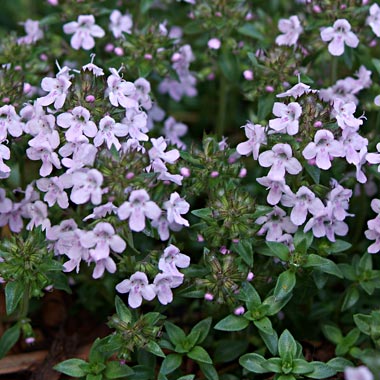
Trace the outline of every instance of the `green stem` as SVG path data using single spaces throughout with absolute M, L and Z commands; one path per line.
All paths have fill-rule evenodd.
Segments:
M 334 57 L 332 60 L 331 69 L 331 85 L 335 84 L 337 80 L 338 61 L 338 59 Z
M 222 75 L 221 74 L 219 93 L 218 115 L 217 119 L 216 132 L 217 138 L 220 139 L 222 138 L 225 131 L 226 118 L 227 104 L 227 100 L 228 86 L 226 78 Z
M 18 318 L 20 320 L 26 318 L 28 313 L 29 307 L 30 286 L 29 282 L 28 281 L 25 286 L 25 289 L 22 300 L 21 301 L 21 306 L 19 311 Z

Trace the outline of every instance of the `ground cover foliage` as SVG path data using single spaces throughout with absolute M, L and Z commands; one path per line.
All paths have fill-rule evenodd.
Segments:
M 380 379 L 379 253 L 380 249 L 380 47 L 380 6 L 373 1 L 189 0 L 104 0 L 100 1 L 54 0 L 29 1 L 5 1 L 0 30 L 0 276 L 2 287 L 0 330 L 0 372 L 16 378 L 53 379 L 63 378 L 164 380 L 219 379 Z M 45 351 L 38 365 L 15 368 L 16 376 L 5 371 L 7 357 Z

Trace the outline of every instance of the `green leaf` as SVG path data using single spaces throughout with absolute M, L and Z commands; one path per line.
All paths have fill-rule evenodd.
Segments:
M 372 62 L 375 68 L 379 75 L 380 73 L 380 60 L 375 58 L 374 59 L 373 57 Z
M 341 310 L 344 311 L 350 308 L 356 304 L 360 297 L 360 295 L 359 291 L 355 285 L 353 283 L 346 291 L 346 292 L 342 305 Z
M 25 284 L 24 284 L 20 281 L 14 281 L 12 282 L 8 282 L 5 288 L 6 306 L 6 312 L 8 316 L 12 314 L 16 309 L 23 296 L 25 288 Z
M 157 356 L 165 358 L 165 354 L 157 343 L 153 341 L 149 341 L 144 347 L 145 350 Z
M 362 332 L 367 335 L 369 335 L 371 334 L 371 330 L 372 318 L 370 315 L 361 314 L 357 314 L 353 316 L 354 321 L 356 325 L 359 329 Z
M 273 94 L 267 94 L 269 95 L 259 97 L 258 106 L 257 116 L 260 121 L 265 119 L 269 114 L 272 110 L 275 99 Z
M 2 359 L 14 345 L 18 340 L 20 336 L 20 328 L 19 324 L 15 324 L 15 325 L 8 329 L 4 332 L 0 339 L 0 359 Z
M 294 375 L 288 374 L 286 375 L 281 375 L 276 378 L 276 380 L 296 380 L 296 377 L 292 376 Z
M 274 291 L 274 295 L 276 299 L 281 299 L 285 297 L 290 293 L 291 293 L 293 289 L 296 284 L 296 276 L 294 272 L 290 270 L 286 270 L 288 271 L 283 272 L 278 278 Z
M 318 166 L 307 164 L 309 163 L 304 163 L 303 165 L 306 171 L 310 176 L 314 182 L 314 183 L 318 185 L 320 182 L 320 168 L 316 167 Z
M 87 380 L 103 380 L 103 375 L 101 374 L 87 374 L 86 379 Z
M 186 151 L 180 151 L 180 157 L 186 161 L 187 161 L 198 167 L 202 168 L 204 167 L 202 164 L 200 159 L 196 158 L 190 153 Z M 199 210 L 194 210 L 197 211 Z
M 73 358 L 75 359 L 69 359 L 60 363 L 53 367 L 56 371 L 60 372 L 72 377 L 82 377 L 86 375 L 86 372 L 81 368 L 82 366 L 87 364 L 87 362 L 81 359 L 77 359 Z
M 250 353 L 242 356 L 239 360 L 240 365 L 249 371 L 255 373 L 260 373 L 260 374 L 269 372 L 265 366 L 266 362 L 266 359 L 262 356 L 258 354 L 254 353 Z
M 237 29 L 237 32 L 243 35 L 259 40 L 263 40 L 265 38 L 264 37 L 256 28 L 253 23 L 247 23 Z
M 192 347 L 203 342 L 206 338 L 209 332 L 211 325 L 212 321 L 212 317 L 208 317 L 195 325 L 190 332 L 187 337 L 187 342 L 191 344 L 191 348 Z
M 266 241 L 266 244 L 270 249 L 273 252 L 274 256 L 278 257 L 280 260 L 284 261 L 288 261 L 289 259 L 289 247 L 284 244 L 276 242 Z
M 308 232 L 306 233 L 299 229 L 295 234 L 294 237 L 294 244 L 297 250 L 303 254 L 306 254 L 308 249 L 311 245 L 313 241 L 314 238 L 312 233 Z
M 357 341 L 359 339 L 360 333 L 359 329 L 355 328 L 349 332 L 339 343 L 336 347 L 336 348 L 335 352 L 337 356 L 343 356 L 347 354 L 348 352 Z
M 195 376 L 196 375 L 189 374 L 191 375 L 187 375 L 179 377 L 177 380 L 194 380 Z
M 241 296 L 241 300 L 245 301 L 248 309 L 249 310 L 253 309 L 261 305 L 261 299 L 258 293 L 251 283 L 245 281 L 242 285 Z
M 345 241 L 338 239 L 330 246 L 331 247 L 326 248 L 326 252 L 330 254 L 332 254 L 342 252 L 347 250 L 351 248 L 352 246 L 351 244 Z
M 155 0 L 140 0 L 140 10 L 142 14 L 146 13 L 150 8 L 154 1 Z
M 340 329 L 335 326 L 328 324 L 324 324 L 322 327 L 322 331 L 326 338 L 332 342 L 332 343 L 337 344 L 342 340 L 343 336 L 340 330 Z
M 248 340 L 236 340 L 225 339 L 217 341 L 213 357 L 216 363 L 224 363 L 229 362 L 235 360 L 247 350 L 249 344 Z
M 161 365 L 160 372 L 166 375 L 171 373 L 175 370 L 181 365 L 182 361 L 182 355 L 175 353 L 173 353 L 166 356 Z
M 201 208 L 203 209 L 193 210 L 191 212 L 192 214 L 200 218 L 201 219 L 208 220 L 212 219 L 213 221 L 212 210 L 209 208 Z
M 115 305 L 116 311 L 119 317 L 122 321 L 126 323 L 130 323 L 132 319 L 132 315 L 130 311 L 123 301 L 121 299 L 119 296 L 116 296 L 115 299 Z
M 221 54 L 220 55 L 218 62 L 220 68 L 222 72 L 226 79 L 231 82 L 234 83 L 238 80 L 240 72 L 239 70 L 237 58 L 234 54 L 225 52 Z
M 280 373 L 282 372 L 282 359 L 277 357 L 274 358 L 271 358 L 267 360 L 265 364 L 262 365 L 265 366 L 265 367 L 269 372 Z
M 271 316 L 276 314 L 289 302 L 292 297 L 292 293 L 289 293 L 288 295 L 280 299 L 275 299 L 277 298 L 273 295 L 268 297 L 263 301 L 262 306 L 268 306 L 266 313 L 267 316 Z
M 273 332 L 272 324 L 269 318 L 268 317 L 264 317 L 259 320 L 254 320 L 253 322 L 258 329 L 267 334 L 269 334 Z
M 241 240 L 238 242 L 239 243 L 234 245 L 234 249 L 249 267 L 253 266 L 253 255 L 252 242 L 249 240 Z
M 346 367 L 352 367 L 354 366 L 352 362 L 344 358 L 340 357 L 337 357 L 332 359 L 326 363 L 329 367 L 333 368 L 335 371 L 339 372 L 343 372 Z
M 276 355 L 277 354 L 278 338 L 277 332 L 275 330 L 271 330 L 274 331 L 270 334 L 267 334 L 262 331 L 263 330 L 258 330 L 260 336 L 264 342 L 266 346 L 272 355 Z
M 187 356 L 191 359 L 195 360 L 195 361 L 204 363 L 209 364 L 213 364 L 212 361 L 212 360 L 207 352 L 203 347 L 199 346 L 194 346 L 191 351 L 187 353 Z
M 205 376 L 207 380 L 219 380 L 219 377 L 217 372 L 214 366 L 213 365 L 200 362 L 198 364 L 201 370 Z
M 224 331 L 239 331 L 245 329 L 249 324 L 249 320 L 243 317 L 244 316 L 229 315 L 217 323 L 214 327 L 214 329 Z
M 296 357 L 297 349 L 296 341 L 295 340 L 289 331 L 287 329 L 285 330 L 284 330 L 280 337 L 278 341 L 278 348 L 279 356 L 286 362 L 290 362 Z
M 174 324 L 170 322 L 166 321 L 168 322 L 165 322 L 165 328 L 171 342 L 175 345 L 184 345 L 186 342 L 186 336 L 183 330 Z
M 94 363 L 100 363 L 105 361 L 105 360 L 109 355 L 109 351 L 104 351 L 106 350 L 102 349 L 103 346 L 108 344 L 108 337 L 102 338 L 104 339 L 97 338 L 94 342 L 90 350 L 89 357 L 89 362 Z
M 318 379 L 324 379 L 335 375 L 336 374 L 336 370 L 326 364 L 326 363 L 315 361 L 311 363 L 314 367 L 314 368 L 313 372 L 307 374 L 308 379 L 309 378 Z
M 124 377 L 131 376 L 135 373 L 134 372 L 128 365 L 124 364 L 122 364 L 118 361 L 111 361 L 107 363 L 106 364 L 106 368 L 104 372 L 104 375 L 109 379 L 114 379 Z
M 310 363 L 303 359 L 294 359 L 293 362 L 293 368 L 292 373 L 295 374 L 306 374 L 311 372 L 314 370 L 314 366 Z
M 360 272 L 369 271 L 373 269 L 372 256 L 372 255 L 368 253 L 364 253 L 360 259 L 358 267 L 359 267 Z
M 306 268 L 314 268 L 319 270 L 319 271 L 333 275 L 339 278 L 343 278 L 343 275 L 339 268 L 333 261 L 315 254 L 308 254 L 306 262 L 303 266 Z

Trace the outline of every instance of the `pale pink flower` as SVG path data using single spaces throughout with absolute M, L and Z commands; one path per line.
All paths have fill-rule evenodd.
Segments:
M 326 130 L 318 130 L 315 135 L 314 142 L 310 142 L 304 149 L 302 153 L 305 159 L 309 160 L 316 159 L 316 165 L 320 168 L 324 170 L 328 170 L 331 166 L 331 160 L 335 157 L 341 157 L 344 153 L 342 146 L 340 142 L 334 139 L 334 135 L 330 131 Z
M 179 248 L 178 248 L 172 244 L 165 248 L 163 255 L 160 257 L 158 265 L 159 269 L 168 274 L 175 276 L 183 277 L 183 274 L 176 268 L 187 268 L 190 264 L 190 257 L 180 252 Z
M 128 303 L 131 308 L 135 308 L 139 307 L 142 303 L 143 298 L 149 301 L 153 300 L 156 295 L 153 284 L 149 285 L 148 283 L 148 279 L 145 273 L 138 271 L 131 276 L 130 279 L 123 280 L 122 282 L 116 285 L 116 290 L 120 293 L 129 293 L 128 299 Z
M 89 137 L 94 137 L 97 132 L 97 128 L 94 122 L 90 120 L 90 112 L 83 107 L 79 106 L 74 108 L 71 112 L 66 112 L 58 115 L 57 119 L 57 123 L 60 127 L 64 128 L 68 128 L 65 134 L 67 141 L 75 141 L 81 138 L 83 134 Z
M 98 170 L 94 169 L 90 169 L 88 170 L 78 171 L 72 174 L 72 181 L 73 187 L 71 192 L 70 199 L 76 204 L 82 204 L 87 203 L 90 199 L 93 205 L 97 205 L 101 203 L 102 191 L 101 186 L 103 182 L 103 176 Z
M 334 22 L 333 27 L 326 27 L 321 30 L 321 37 L 324 42 L 328 42 L 331 41 L 328 46 L 328 49 L 331 55 L 338 56 L 342 55 L 344 52 L 344 46 L 345 44 L 350 47 L 355 48 L 359 45 L 359 41 L 358 37 L 351 31 L 351 26 L 349 22 L 345 19 L 339 19 Z
M 288 144 L 284 144 L 280 143 L 273 146 L 272 150 L 261 153 L 258 160 L 260 165 L 264 167 L 271 167 L 267 177 L 274 180 L 280 180 L 285 177 L 285 172 L 288 172 L 289 174 L 296 175 L 302 171 L 302 167 L 299 161 L 294 157 L 292 157 L 292 147 Z
M 294 135 L 298 133 L 299 129 L 299 119 L 301 115 L 302 109 L 298 102 L 293 102 L 287 105 L 279 102 L 275 102 L 273 108 L 273 114 L 279 118 L 269 120 L 269 127 L 277 132 L 282 133 L 286 133 L 290 135 Z
M 19 45 L 24 44 L 29 45 L 33 44 L 44 37 L 43 32 L 41 28 L 40 27 L 39 21 L 35 21 L 28 18 L 24 24 L 24 28 L 27 35 L 20 38 L 18 38 L 17 42 Z
M 300 21 L 298 16 L 292 16 L 288 19 L 280 19 L 278 23 L 278 28 L 283 34 L 276 37 L 276 44 L 282 46 L 280 45 L 292 46 L 296 44 L 298 40 L 299 36 L 303 31 Z
M 115 38 L 125 38 L 123 33 L 131 34 L 131 31 L 133 24 L 132 18 L 130 14 L 128 14 L 122 15 L 120 11 L 118 10 L 113 10 L 110 16 L 110 21 L 109 28 L 112 32 Z
M 37 103 L 43 106 L 47 106 L 53 103 L 56 110 L 62 108 L 64 104 L 70 87 L 72 83 L 69 79 L 69 76 L 64 73 L 59 75 L 59 72 L 55 78 L 50 78 L 46 77 L 42 79 L 41 88 L 45 91 L 50 93 L 45 96 L 37 99 Z
M 239 144 L 236 149 L 239 154 L 246 156 L 252 154 L 254 159 L 257 160 L 259 155 L 259 152 L 261 145 L 266 144 L 267 140 L 266 134 L 265 132 L 265 128 L 258 124 L 253 124 L 249 122 L 241 128 L 245 128 L 245 134 L 248 139 L 248 141 L 243 142 Z
M 375 3 L 370 7 L 369 11 L 369 15 L 366 20 L 366 22 L 371 28 L 374 34 L 378 37 L 380 37 L 380 9 L 379 4 Z
M 113 106 L 118 107 L 119 105 L 127 109 L 132 108 L 138 108 L 138 102 L 134 98 L 136 91 L 135 85 L 131 82 L 126 81 L 122 78 L 120 76 L 118 72 L 115 68 L 110 68 L 111 75 L 107 79 L 108 88 L 106 94 L 109 98 L 110 101 Z
M 114 119 L 109 116 L 105 116 L 100 120 L 99 125 L 99 129 L 94 139 L 94 145 L 97 147 L 101 146 L 105 141 L 108 149 L 110 149 L 113 144 L 118 152 L 122 146 L 117 138 L 118 137 L 125 137 L 128 133 L 128 126 L 122 123 L 116 123 Z
M 132 231 L 139 232 L 143 231 L 145 227 L 145 219 L 146 217 L 152 220 L 158 219 L 161 213 L 161 209 L 157 205 L 155 202 L 151 201 L 147 192 L 144 189 L 132 191 L 128 201 L 123 203 L 119 208 L 117 213 L 121 221 L 122 220 L 129 219 L 129 226 Z
M 122 253 L 126 249 L 126 244 L 124 240 L 119 236 L 115 232 L 113 226 L 109 223 L 103 222 L 99 222 L 95 227 L 93 231 L 88 231 L 82 234 L 81 239 L 81 244 L 86 248 L 96 247 L 90 250 L 90 254 L 91 258 L 97 261 L 107 258 L 110 254 L 110 250 L 118 253 Z
M 66 23 L 63 27 L 65 34 L 73 34 L 70 42 L 72 47 L 76 50 L 80 49 L 81 47 L 86 50 L 90 50 L 95 46 L 95 42 L 94 37 L 99 38 L 103 37 L 105 34 L 104 30 L 99 26 L 95 24 L 95 19 L 93 15 L 80 15 L 77 21 Z
M 175 192 L 170 195 L 170 200 L 163 203 L 163 207 L 167 212 L 167 218 L 170 223 L 176 223 L 179 225 L 189 226 L 189 222 L 180 215 L 185 214 L 189 211 L 190 206 L 188 202 L 181 198 L 177 192 Z

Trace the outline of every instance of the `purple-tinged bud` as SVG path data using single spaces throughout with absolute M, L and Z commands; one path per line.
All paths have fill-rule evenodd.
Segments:
M 210 178 L 215 178 L 219 176 L 219 172 L 217 171 L 212 171 L 210 175 L 212 177 Z
M 341 10 L 345 10 L 347 7 L 347 5 L 345 4 L 341 4 L 340 7 Z
M 267 85 L 265 88 L 266 91 L 270 93 L 274 92 L 274 87 L 270 85 Z
M 322 122 L 321 121 L 317 121 L 314 123 L 314 127 L 319 128 L 322 126 Z
M 253 71 L 251 70 L 244 70 L 243 75 L 246 80 L 251 81 L 252 81 L 254 76 L 253 75 Z
M 211 72 L 213 73 L 208 74 L 207 79 L 210 80 L 210 81 L 215 79 L 215 73 Z
M 24 94 L 25 94 L 29 93 L 32 88 L 32 86 L 28 83 L 24 83 L 23 88 L 23 90 Z
M 229 252 L 231 251 L 227 249 L 226 246 L 222 246 L 219 250 L 220 253 L 224 255 L 227 254 L 231 253 Z
M 253 14 L 250 12 L 249 11 L 245 17 L 245 20 L 248 21 L 252 20 L 253 18 Z
M 8 97 L 4 97 L 3 99 L 2 97 L 2 102 L 5 103 L 9 103 L 10 102 L 10 98 Z
M 34 342 L 35 344 L 35 338 L 33 337 L 29 337 L 25 339 L 25 343 L 29 345 L 33 344 Z
M 202 235 L 200 234 L 198 234 L 197 237 L 197 241 L 200 242 L 204 242 L 204 239 Z
M 215 11 L 215 16 L 220 17 L 222 17 L 222 13 L 218 11 L 216 13 Z
M 232 242 L 236 244 L 239 243 L 239 239 L 237 238 L 233 239 L 232 238 Z
M 236 308 L 235 307 L 234 314 L 238 316 L 244 314 L 245 312 L 245 308 L 242 306 L 240 306 Z
M 120 47 L 115 47 L 114 52 L 117 56 L 123 56 L 124 54 L 124 50 Z
M 85 99 L 87 101 L 85 102 L 92 103 L 96 100 L 95 99 L 94 95 L 90 95 L 92 94 L 88 95 L 87 95 Z
M 242 168 L 239 173 L 238 176 L 239 178 L 243 178 L 246 177 L 247 173 L 247 169 L 246 168 Z
M 184 177 L 190 177 L 191 173 L 190 169 L 186 167 L 182 167 L 180 170 L 180 174 Z
M 23 68 L 19 65 L 18 65 L 14 67 L 14 70 L 17 71 L 21 71 L 22 69 Z
M 147 60 L 152 60 L 153 56 L 151 54 L 147 53 L 144 55 L 144 58 Z
M 49 285 L 43 289 L 48 292 L 54 291 L 52 290 L 54 289 L 53 285 Z
M 108 43 L 107 45 L 106 43 L 105 50 L 105 51 L 109 53 L 113 51 L 114 49 L 114 45 L 110 43 Z
M 128 172 L 126 175 L 126 179 L 130 180 L 131 179 L 136 175 L 132 172 Z
M 119 363 L 122 367 L 123 366 L 126 364 L 126 360 L 120 360 Z
M 48 60 L 48 56 L 46 54 L 42 53 L 40 56 L 40 60 L 46 62 Z
M 370 41 L 369 46 L 370 47 L 375 47 L 377 45 L 377 41 L 374 39 Z
M 220 49 L 221 45 L 221 41 L 217 38 L 211 38 L 208 42 L 208 47 L 211 49 L 217 50 Z
M 246 280 L 250 282 L 251 281 L 252 281 L 255 276 L 253 272 L 249 272 L 247 275 L 247 276 Z
M 214 299 L 214 295 L 210 293 L 205 293 L 204 298 L 206 301 L 212 301 Z
M 173 61 L 171 62 L 176 62 L 180 60 L 181 58 L 181 54 L 179 53 L 174 53 L 171 59 Z
M 313 8 L 314 13 L 321 13 L 322 11 L 319 5 L 314 5 Z

